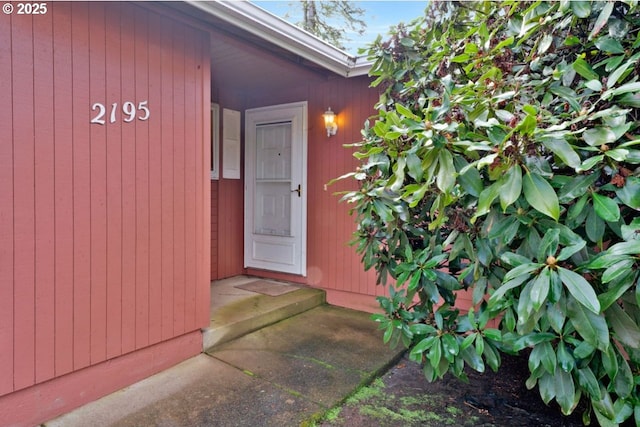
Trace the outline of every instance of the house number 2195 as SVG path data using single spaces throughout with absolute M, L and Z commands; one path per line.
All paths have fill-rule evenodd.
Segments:
M 136 118 L 141 121 L 145 121 L 149 119 L 150 115 L 150 111 L 148 107 L 148 101 L 145 100 L 138 103 L 137 107 L 133 102 L 128 101 L 123 103 L 120 110 L 118 103 L 112 103 L 109 114 L 109 123 L 117 122 L 120 111 L 122 112 L 122 120 L 128 123 L 134 121 Z M 103 103 L 94 103 L 91 109 L 96 112 L 94 116 L 91 120 L 91 124 L 97 124 L 104 125 L 106 121 L 105 117 L 107 113 L 107 109 Z

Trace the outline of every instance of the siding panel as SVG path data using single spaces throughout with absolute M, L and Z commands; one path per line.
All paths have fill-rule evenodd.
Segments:
M 160 37 L 162 33 L 161 23 L 159 19 L 151 19 L 149 23 L 149 86 L 148 99 L 150 108 L 154 108 L 154 119 L 148 121 L 149 125 L 149 226 L 150 230 L 149 241 L 149 343 L 156 343 L 162 340 L 162 306 L 163 302 L 162 285 L 162 188 L 161 184 L 162 172 L 162 128 L 162 72 L 162 47 Z
M 173 189 L 174 227 L 173 234 L 174 292 L 173 335 L 179 335 L 183 333 L 185 324 L 185 212 L 185 131 L 185 35 L 183 26 L 174 26 L 173 53 L 173 91 L 174 119 L 173 134 L 174 138 L 173 153 Z
M 74 330 L 74 369 L 79 369 L 90 365 L 90 355 L 91 297 L 90 291 L 91 269 L 91 254 L 90 215 L 91 211 L 90 164 L 90 121 L 92 113 L 89 107 L 91 103 L 90 95 L 89 34 L 88 3 L 72 3 L 72 44 L 73 84 L 72 88 L 73 100 L 73 176 L 74 260 L 73 322 Z
M 184 209 L 185 221 L 185 228 L 184 232 L 185 240 L 185 289 L 184 302 L 185 312 L 184 326 L 186 330 L 196 327 L 195 299 L 196 295 L 196 228 L 196 192 L 197 188 L 196 181 L 196 127 L 198 123 L 196 119 L 197 98 L 201 95 L 196 92 L 196 47 L 194 43 L 186 43 L 185 48 L 185 85 L 184 89 L 185 97 L 184 169 L 185 191 Z M 191 32 L 187 32 L 186 36 L 187 40 L 193 40 L 194 38 Z
M 13 106 L 13 139 L 14 195 L 13 202 L 15 215 L 14 220 L 14 334 L 14 384 L 17 389 L 23 388 L 33 384 L 35 379 L 35 315 L 34 311 L 35 289 L 34 269 L 35 265 L 35 250 L 34 233 L 35 227 L 34 196 L 34 135 L 35 129 L 33 105 L 34 101 L 33 84 L 33 31 L 31 18 L 27 17 L 24 21 L 14 27 L 14 33 L 12 38 L 13 68 L 12 80 L 14 89 Z
M 90 290 L 91 300 L 91 327 L 90 331 L 91 343 L 90 355 L 92 365 L 106 359 L 106 279 L 107 261 L 106 162 L 106 129 L 110 124 L 110 116 L 106 125 L 90 125 L 90 194 L 91 274 Z M 90 33 L 89 67 L 90 73 L 90 97 L 93 102 L 98 101 L 107 105 L 111 103 L 106 94 L 105 21 L 105 12 L 103 2 L 91 7 L 89 19 Z M 109 117 L 111 112 L 109 107 Z
M 8 350 L 14 348 L 14 314 L 13 310 L 14 290 L 14 273 L 13 269 L 14 259 L 14 213 L 12 208 L 13 200 L 13 115 L 12 110 L 6 102 L 0 105 L 0 123 L 8 124 L 0 127 L 0 140 L 5 142 L 0 145 L 0 201 L 0 241 L 5 243 L 0 246 L 0 348 L 7 350 L 0 352 L 0 395 L 4 394 L 13 390 L 14 352 Z M 4 59 L 0 63 L 0 75 L 6 76 L 0 80 L 0 93 L 7 97 L 4 101 L 13 99 L 12 83 L 11 26 L 11 15 L 0 16 L 0 57 Z
M 106 183 L 107 191 L 106 207 L 107 211 L 107 248 L 106 259 L 107 263 L 106 280 L 107 284 L 106 303 L 106 357 L 110 358 L 122 354 L 122 286 L 123 268 L 122 249 L 123 245 L 122 162 L 122 122 L 116 121 L 106 126 L 107 138 L 106 155 L 107 179 Z M 105 101 L 107 105 L 121 99 L 121 81 L 123 77 L 121 73 L 121 60 L 120 56 L 121 46 L 120 23 L 121 3 L 111 3 L 106 12 L 106 25 L 108 29 L 106 36 L 106 96 Z
M 220 278 L 218 267 L 219 251 L 218 249 L 219 245 L 219 235 L 218 228 L 219 214 L 218 209 L 219 193 L 218 191 L 219 183 L 218 179 L 211 182 L 210 206 L 211 214 L 210 228 L 211 226 L 210 259 L 210 280 L 216 280 Z
M 55 174 L 55 285 L 55 319 L 54 323 L 55 345 L 55 371 L 58 376 L 71 372 L 73 368 L 73 261 L 74 248 L 73 233 L 74 228 L 73 213 L 73 136 L 72 98 L 69 94 L 73 79 L 72 72 L 71 37 L 72 30 L 71 26 L 70 3 L 59 3 L 51 11 L 54 22 L 53 30 L 54 58 L 54 108 Z
M 149 344 L 149 213 L 149 122 L 134 119 L 131 123 L 135 127 L 136 174 L 135 178 L 136 184 L 136 292 L 135 298 L 136 316 L 136 348 L 142 348 Z M 135 89 L 129 100 L 136 106 L 143 101 L 148 101 L 148 37 L 147 14 L 143 9 L 135 9 L 135 16 Z M 126 98 L 121 101 L 125 102 Z
M 210 170 L 211 148 L 211 119 L 210 110 L 211 98 L 210 53 L 209 37 L 200 37 L 198 43 L 199 64 L 197 68 L 201 70 L 198 76 L 199 80 L 203 82 L 197 93 L 197 108 L 196 121 L 197 125 L 196 136 L 196 141 L 203 141 L 202 145 L 197 149 L 197 153 L 202 153 L 199 163 L 196 178 L 197 187 L 196 200 L 196 237 L 199 241 L 199 249 L 197 253 L 197 283 L 206 285 L 196 287 L 196 321 L 199 325 L 206 326 L 210 325 L 210 259 L 211 242 L 209 238 L 212 228 L 209 220 L 211 209 L 211 182 L 209 178 L 202 180 L 197 178 L 203 175 L 209 176 Z
M 35 137 L 35 243 L 35 292 L 36 362 L 35 381 L 40 382 L 51 378 L 55 375 L 54 358 L 55 290 L 54 285 L 55 275 L 54 236 L 54 146 L 52 137 L 54 124 L 53 107 L 53 55 L 51 14 L 34 17 L 34 92 L 37 98 L 34 111 Z
M 136 226 L 136 146 L 137 142 L 135 124 L 121 122 L 122 136 L 122 277 L 122 352 L 127 353 L 136 349 L 136 265 L 137 261 L 136 244 L 137 231 Z M 135 68 L 134 31 L 134 10 L 130 7 L 123 6 L 121 18 L 121 91 L 119 101 L 135 99 L 135 83 L 134 72 Z
M 173 336 L 173 318 L 174 308 L 173 285 L 174 281 L 173 254 L 174 213 L 173 208 L 173 147 L 174 143 L 172 118 L 174 113 L 173 106 L 173 80 L 171 76 L 173 72 L 172 37 L 172 21 L 166 18 L 162 22 L 161 27 L 166 30 L 161 33 L 163 51 L 161 57 L 162 91 L 162 104 L 160 109 L 162 130 L 161 146 L 162 170 L 160 180 L 162 191 L 162 291 L 162 318 L 161 327 L 163 340 Z

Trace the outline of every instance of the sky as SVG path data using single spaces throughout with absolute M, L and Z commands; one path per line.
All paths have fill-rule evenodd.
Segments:
M 354 33 L 348 33 L 346 36 L 352 40 L 344 42 L 346 51 L 353 54 L 357 54 L 358 48 L 363 47 L 375 40 L 379 34 L 382 34 L 384 39 L 389 32 L 389 28 L 401 22 L 407 23 L 422 15 L 427 5 L 427 0 L 393 0 L 359 1 L 355 1 L 360 8 L 365 9 L 364 19 L 367 24 L 365 34 L 361 35 Z M 293 13 L 296 9 L 289 4 L 295 0 L 272 0 L 262 1 L 254 0 L 253 3 L 266 10 L 280 17 L 284 17 L 287 12 Z M 300 17 L 292 16 L 289 20 L 293 22 L 299 21 Z

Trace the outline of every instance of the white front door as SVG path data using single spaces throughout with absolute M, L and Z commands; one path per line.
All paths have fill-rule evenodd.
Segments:
M 246 143 L 245 166 L 245 176 L 244 261 L 245 267 L 250 267 L 302 275 L 306 275 L 306 218 L 307 102 L 302 102 L 247 110 L 245 117 L 245 139 Z

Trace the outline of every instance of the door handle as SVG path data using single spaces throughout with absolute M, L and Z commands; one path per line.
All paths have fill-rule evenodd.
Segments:
M 298 193 L 298 197 L 301 197 L 301 186 L 299 183 L 297 189 L 291 190 L 291 192 L 296 192 Z

